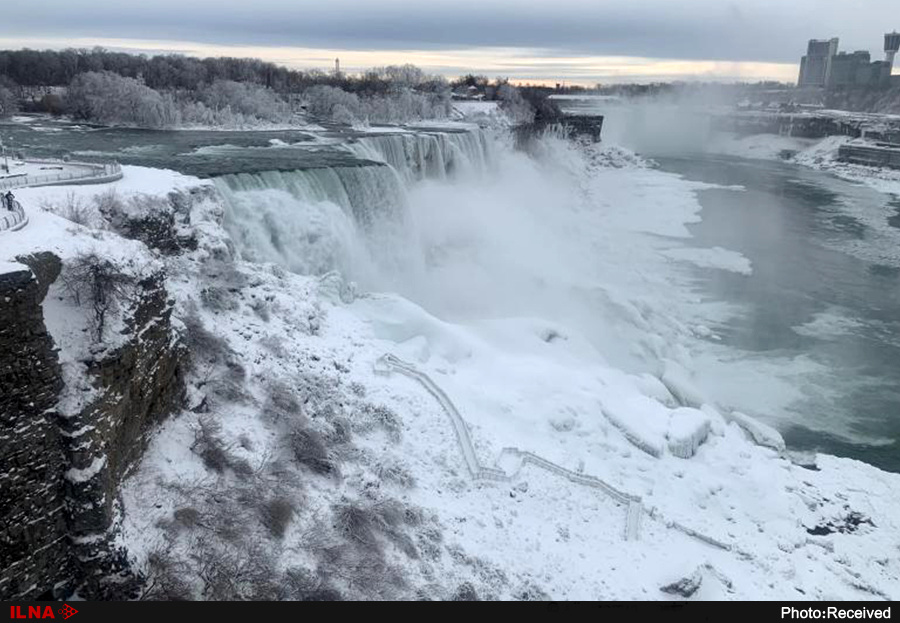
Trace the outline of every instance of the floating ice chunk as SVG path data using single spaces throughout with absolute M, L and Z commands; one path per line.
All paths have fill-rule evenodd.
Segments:
M 648 374 L 643 374 L 636 378 L 635 383 L 638 390 L 646 396 L 653 398 L 666 405 L 674 407 L 676 404 L 676 399 L 669 390 L 658 378 Z
M 699 408 L 703 404 L 708 401 L 704 399 L 702 394 L 698 388 L 694 385 L 687 370 L 682 366 L 670 360 L 666 360 L 664 372 L 660 380 L 682 405 Z
M 663 254 L 675 260 L 689 262 L 702 268 L 710 268 L 724 270 L 746 275 L 752 274 L 752 266 L 750 261 L 740 253 L 717 247 L 707 249 L 697 248 L 677 248 L 664 251 Z
M 735 411 L 730 414 L 730 419 L 739 425 L 743 430 L 747 432 L 756 443 L 762 446 L 768 447 L 780 452 L 784 451 L 786 446 L 782 436 L 777 430 L 745 414 Z

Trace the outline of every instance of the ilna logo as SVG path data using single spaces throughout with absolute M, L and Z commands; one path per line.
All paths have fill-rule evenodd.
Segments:
M 22 606 L 10 606 L 10 619 L 55 619 L 55 613 L 51 606 L 29 606 L 24 611 Z M 67 604 L 63 607 L 58 609 L 57 613 L 65 620 L 76 614 L 79 611 Z

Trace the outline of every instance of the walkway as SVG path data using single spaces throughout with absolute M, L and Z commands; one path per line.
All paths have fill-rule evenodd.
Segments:
M 64 185 L 98 184 L 116 181 L 123 177 L 121 166 L 117 163 L 104 164 L 77 162 L 71 162 L 59 160 L 27 160 L 13 163 L 8 174 L 0 174 L 0 191 L 5 191 L 16 188 Z
M 515 448 L 504 448 L 493 467 L 481 465 L 477 457 L 468 427 L 455 406 L 446 394 L 428 375 L 392 354 L 384 354 L 375 364 L 375 373 L 386 374 L 396 371 L 416 381 L 437 400 L 450 420 L 465 464 L 473 480 L 486 480 L 498 482 L 513 482 L 525 466 L 529 464 L 557 475 L 576 484 L 598 490 L 626 507 L 624 534 L 625 540 L 636 540 L 640 538 L 641 521 L 645 512 L 652 519 L 717 549 L 745 554 L 733 546 L 701 533 L 678 522 L 664 518 L 656 508 L 645 508 L 639 496 L 624 492 L 596 477 L 572 471 L 530 452 Z M 508 472 L 499 466 L 504 465 L 512 469 Z

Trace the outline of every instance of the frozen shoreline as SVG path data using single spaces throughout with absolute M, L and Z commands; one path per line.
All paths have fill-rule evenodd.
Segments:
M 845 163 L 837 161 L 838 150 L 841 145 L 858 143 L 860 141 L 847 137 L 835 136 L 822 139 L 804 139 L 772 135 L 753 135 L 741 138 L 723 133 L 713 138 L 708 145 L 708 152 L 754 159 L 785 161 L 832 174 L 843 179 L 865 184 L 880 192 L 900 196 L 900 170 Z M 785 150 L 794 154 L 785 160 L 781 155 Z

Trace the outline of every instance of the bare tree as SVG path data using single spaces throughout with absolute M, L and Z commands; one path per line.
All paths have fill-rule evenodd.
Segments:
M 120 307 L 134 296 L 135 282 L 133 277 L 125 273 L 111 261 L 101 257 L 95 252 L 89 252 L 78 255 L 66 264 L 62 276 L 63 287 L 69 293 L 76 305 L 88 305 L 91 312 L 91 327 L 97 342 L 102 341 L 110 312 Z

